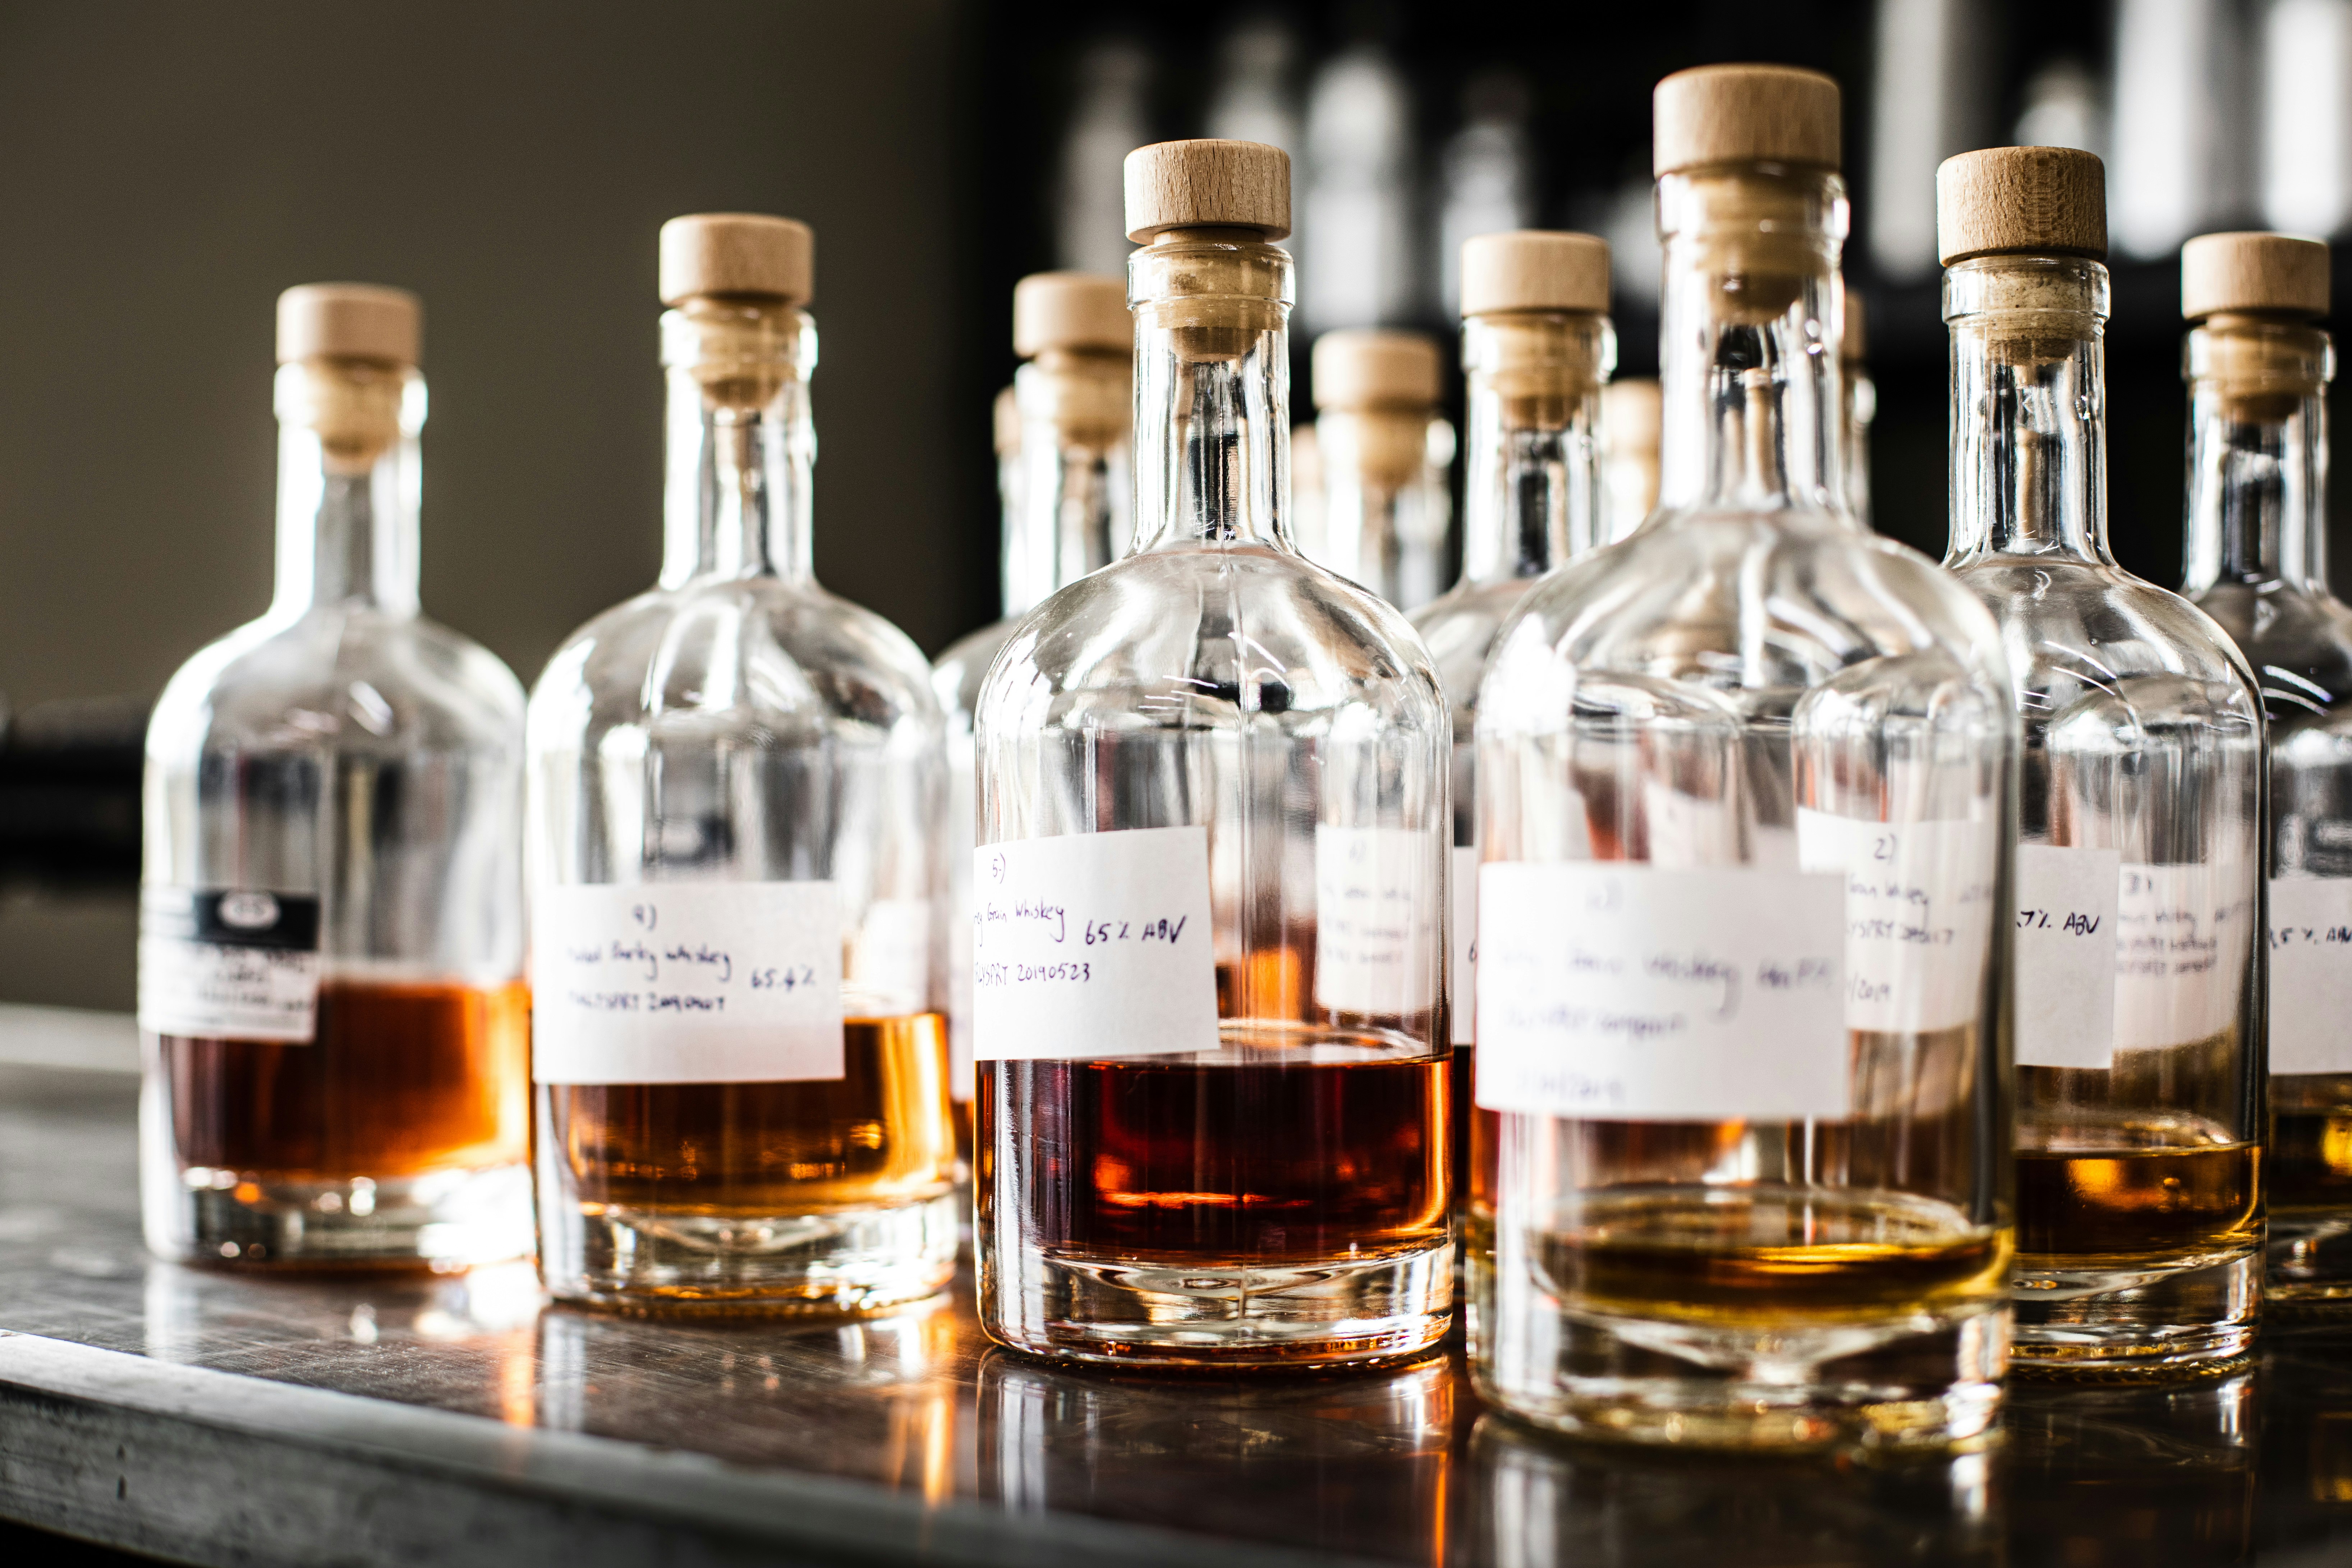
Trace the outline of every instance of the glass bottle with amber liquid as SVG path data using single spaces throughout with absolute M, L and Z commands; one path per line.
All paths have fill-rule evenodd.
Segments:
M 268 614 L 203 650 L 172 679 L 150 721 L 145 772 L 138 1010 L 147 1054 L 142 1118 L 142 1205 L 149 1244 L 167 1258 L 267 1266 L 457 1267 L 526 1254 L 531 1246 L 526 1098 L 529 1043 L 521 884 L 522 690 L 507 667 L 477 644 L 422 616 L 418 601 L 421 308 L 405 291 L 341 283 L 289 289 L 278 300 L 276 400 L 280 426 L 276 594 Z
M 1195 1366 L 1333 1365 L 1416 1354 L 1441 1339 L 1452 1316 L 1444 925 L 1450 731 L 1436 671 L 1399 611 L 1294 552 L 1285 526 L 1290 258 L 1272 242 L 1288 231 L 1288 159 L 1261 144 L 1209 140 L 1144 147 L 1126 164 L 1135 335 L 1138 550 L 1055 594 L 1017 626 L 984 681 L 976 717 L 980 847 L 975 853 L 975 1046 L 980 1066 L 975 1179 L 982 1324 L 1004 1344 L 1074 1362 Z
M 1727 65 L 1671 75 L 1655 90 L 1659 215 L 1664 246 L 1661 505 L 1633 536 L 1560 567 L 1533 588 L 1497 636 L 1476 715 L 1479 875 L 1476 1095 L 1486 1142 L 1469 1214 L 1470 1351 L 1481 1389 L 1521 1419 L 1598 1438 L 1732 1448 L 1938 1450 L 1981 1436 L 1999 1411 L 2010 1235 L 2000 892 L 2007 862 L 2016 733 L 1995 626 L 1982 606 L 1921 555 L 1854 529 L 1840 500 L 1836 268 L 1846 225 L 1835 83 L 1810 70 Z
M 2329 309 L 2329 251 L 2323 241 L 2246 232 L 2197 237 L 2181 252 L 2190 421 L 2184 593 L 2227 631 L 2253 669 L 2269 722 L 2268 1065 L 2272 1121 L 2266 1164 L 2267 1300 L 2275 1308 L 2352 1300 L 2352 611 L 2329 588 L 2326 562 L 2326 386 L 2333 374 L 2333 342 L 2318 322 Z
M 1307 557 L 1409 612 L 1439 596 L 1451 519 L 1450 475 L 1456 445 L 1453 426 L 1439 411 L 1441 361 L 1436 342 L 1418 331 L 1344 328 L 1318 337 L 1310 355 L 1321 505 L 1318 543 Z
M 1449 1017 L 1454 1056 L 1455 1199 L 1465 1203 L 1474 1179 L 1469 1152 L 1475 1034 L 1475 727 L 1478 684 L 1499 630 L 1539 576 L 1603 542 L 1606 512 L 1600 442 L 1603 389 L 1614 363 L 1615 338 L 1609 317 L 1610 258 L 1606 242 L 1588 235 L 1529 230 L 1478 236 L 1464 243 L 1461 264 L 1462 356 L 1468 389 L 1462 575 L 1453 589 L 1412 615 L 1445 689 L 1453 725 Z
M 666 553 L 657 586 L 591 620 L 552 658 L 530 701 L 528 852 L 532 906 L 535 1136 L 542 1275 L 556 1298 L 642 1312 L 862 1312 L 932 1294 L 951 1274 L 957 1231 L 945 1022 L 930 1003 L 932 928 L 945 879 L 935 838 L 941 786 L 941 724 L 926 660 L 897 627 L 819 587 L 811 572 L 813 237 L 803 224 L 725 213 L 673 219 L 661 233 L 662 355 L 669 391 Z
M 2260 1300 L 2263 1097 L 2259 991 L 2263 713 L 2244 662 L 2222 629 L 2189 602 L 2123 572 L 2109 551 L 2105 511 L 2103 335 L 2108 308 L 2103 167 L 2093 154 L 2066 149 L 2006 147 L 1949 159 L 1938 172 L 1939 235 L 1952 346 L 1951 543 L 1947 563 L 2000 621 L 2024 735 L 2012 914 L 2016 972 L 2017 1366 L 2035 1373 L 2108 1378 L 2209 1372 L 2249 1348 Z
M 953 643 L 934 664 L 933 683 L 947 720 L 948 784 L 944 843 L 950 889 L 946 951 L 952 1068 L 960 1155 L 969 1161 L 974 1079 L 971 1053 L 971 851 L 974 846 L 972 716 L 983 676 L 1023 617 L 1054 592 L 1107 563 L 1131 544 L 1132 325 L 1121 280 L 1081 272 L 1032 274 L 1016 284 L 1013 300 L 1013 347 L 1024 362 L 999 413 L 1000 492 L 1003 518 L 1002 618 Z

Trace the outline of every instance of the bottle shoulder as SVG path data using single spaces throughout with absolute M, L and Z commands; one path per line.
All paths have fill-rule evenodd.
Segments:
M 1061 589 L 1016 625 L 984 681 L 977 708 L 982 726 L 1104 721 L 1122 711 L 1136 724 L 1214 725 L 1236 711 L 1306 714 L 1369 705 L 1392 722 L 1438 727 L 1445 716 L 1442 687 L 1423 640 L 1401 611 L 1286 548 L 1249 542 L 1185 542 L 1127 557 Z
M 1500 697 L 1548 713 L 1577 679 L 1605 673 L 1718 694 L 1730 711 L 1751 709 L 1769 692 L 1798 693 L 1895 660 L 1942 685 L 1957 679 L 2006 691 L 2006 663 L 1995 623 L 1983 604 L 1927 558 L 1895 542 L 1858 532 L 1830 514 L 1713 513 L 1666 512 L 1622 541 L 1579 557 L 1539 581 L 1498 637 L 1478 700 L 1491 713 Z
M 2028 707 L 2047 706 L 2045 695 L 2053 689 L 2136 679 L 2178 680 L 2241 689 L 2250 702 L 2255 689 L 2248 662 L 2225 628 L 2189 599 L 2106 563 L 2069 558 L 1997 558 L 1960 563 L 1954 574 L 1990 609 L 1999 625 L 2018 692 L 2044 695 Z
M 237 628 L 198 652 L 175 672 L 158 700 L 149 727 L 149 754 L 168 760 L 204 752 L 340 751 L 381 754 L 422 751 L 515 751 L 522 724 L 525 693 L 504 661 L 465 635 L 420 616 L 348 606 L 319 606 L 294 616 L 268 616 Z
M 2253 670 L 2273 721 L 2290 721 L 2318 711 L 2334 711 L 2352 701 L 2352 608 L 2333 595 L 2273 582 L 2265 584 L 2221 583 L 2196 595 L 2191 602 L 2213 619 L 2231 639 Z
M 1541 577 L 1517 577 L 1480 583 L 1464 582 L 1408 616 L 1423 637 L 1459 725 L 1475 710 L 1477 688 L 1498 634 Z
M 535 744 L 580 731 L 671 719 L 717 725 L 730 720 L 763 739 L 824 732 L 844 721 L 885 731 L 937 731 L 940 717 L 929 666 L 909 637 L 886 618 L 810 582 L 761 577 L 698 580 L 635 595 L 586 623 L 561 646 L 531 690 L 530 721 Z
M 981 687 L 990 667 L 1020 623 L 1020 617 L 1007 616 L 958 638 L 932 664 L 932 685 L 950 730 L 968 730 L 977 705 Z

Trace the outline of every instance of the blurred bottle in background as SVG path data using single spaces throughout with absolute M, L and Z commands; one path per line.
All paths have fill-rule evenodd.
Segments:
M 1297 241 L 1299 329 L 1311 337 L 1330 329 L 1393 323 L 1412 318 L 1420 302 L 1420 248 L 1414 234 L 1414 149 L 1410 86 L 1385 50 L 1367 41 L 1348 48 L 1320 68 L 1309 91 L 1306 127 L 1306 166 Z
M 2146 260 L 2168 256 L 2192 233 L 2226 225 L 2244 205 L 2246 121 L 2237 6 L 2230 0 L 2120 0 L 2116 11 L 2109 203 L 2114 239 L 2127 255 Z
M 1534 221 L 1536 207 L 1534 154 L 1528 126 L 1528 91 L 1524 79 L 1511 70 L 1490 70 L 1473 77 L 1463 93 L 1464 125 L 1447 142 L 1440 158 L 1438 261 L 1443 305 L 1449 315 L 1460 312 L 1462 246 L 1474 237 L 1523 229 Z
M 1869 432 L 1876 414 L 1877 389 L 1866 365 L 1866 310 L 1862 297 L 1847 289 L 1843 298 L 1843 321 L 1841 359 L 1842 460 L 1843 467 L 1843 492 L 1848 511 L 1865 530 L 1871 526 Z
M 1355 328 L 1326 333 L 1313 346 L 1312 367 L 1323 497 L 1322 554 L 1311 558 L 1403 609 L 1412 609 L 1435 598 L 1443 587 L 1445 548 L 1451 521 L 1450 474 L 1455 441 L 1452 426 L 1438 411 L 1442 363 L 1436 342 L 1423 333 Z
M 1979 132 L 1987 96 L 1982 66 L 1983 16 L 1968 0 L 1878 0 L 1870 129 L 1868 203 L 1863 207 L 1871 259 L 1890 281 L 1922 279 L 1936 271 L 1934 174 L 1943 159 L 1981 142 Z
M 1292 426 L 1289 470 L 1292 491 L 1290 516 L 1294 547 L 1310 561 L 1323 561 L 1326 548 L 1326 507 L 1321 451 L 1315 423 L 1304 422 Z
M 1127 152 L 1150 140 L 1149 113 L 1150 61 L 1139 46 L 1126 39 L 1104 39 L 1089 47 L 1077 61 L 1071 114 L 1063 139 L 1055 196 L 1056 253 L 1064 269 L 1116 276 L 1123 273 L 1129 247 L 1124 237 L 1122 168 Z
M 1660 481 L 1659 455 L 1661 422 L 1661 386 L 1655 378 L 1630 378 L 1612 382 L 1602 389 L 1601 446 L 1605 521 L 1604 542 L 1613 542 L 1637 529 L 1656 505 Z
M 2259 42 L 2262 87 L 2262 217 L 2273 227 L 2318 236 L 2339 235 L 2352 213 L 2352 0 L 2275 0 L 2263 17 Z
M 1295 83 L 1299 50 L 1295 34 L 1280 18 L 1260 16 L 1244 19 L 1225 37 L 1220 49 L 1217 77 L 1205 117 L 1204 134 L 1211 138 L 1255 142 L 1281 148 L 1296 159 L 1301 151 L 1301 122 L 1298 95 Z
M 2022 108 L 2010 139 L 2013 144 L 2072 148 L 2103 154 L 2105 125 L 2105 107 L 2098 81 L 2078 61 L 2062 57 L 2045 63 L 2026 81 Z

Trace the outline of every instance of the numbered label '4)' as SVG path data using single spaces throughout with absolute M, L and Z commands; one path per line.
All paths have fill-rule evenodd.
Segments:
M 1106 1058 L 1215 1050 L 1219 1040 L 1206 827 L 1197 826 L 1051 837 L 982 847 L 973 853 L 972 964 L 974 1056 L 979 1059 Z
M 577 1084 L 709 1083 L 839 1079 L 844 1074 L 843 1006 L 844 930 L 837 889 L 829 881 L 566 886 L 541 889 L 533 903 L 534 1076 L 541 1082 Z
M 1486 1110 L 1603 1120 L 1843 1119 L 1852 1108 L 1844 969 L 1847 897 L 1843 875 L 1737 868 L 1669 870 L 1622 862 L 1488 863 L 1480 867 L 1476 1102 Z

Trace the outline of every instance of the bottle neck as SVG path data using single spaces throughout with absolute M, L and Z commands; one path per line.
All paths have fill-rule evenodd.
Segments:
M 1448 523 L 1444 466 L 1450 462 L 1450 429 L 1427 408 L 1326 409 L 1317 420 L 1317 446 L 1322 460 L 1326 541 L 1318 562 L 1394 605 L 1419 605 L 1436 595 L 1438 563 Z
M 1963 260 L 1946 271 L 1943 310 L 1951 332 L 1950 538 L 1947 564 L 1958 565 L 1999 555 L 2060 558 L 2113 565 L 2106 535 L 2103 331 L 2108 310 L 2108 274 L 2102 264 L 2075 257 L 2004 256 Z
M 318 358 L 280 366 L 274 394 L 280 426 L 274 616 L 298 616 L 320 606 L 366 608 L 409 616 L 418 609 L 420 464 L 417 437 L 425 414 L 425 385 L 415 369 L 372 362 Z
M 668 390 L 665 554 L 660 582 L 670 589 L 698 578 L 772 576 L 803 581 L 812 575 L 812 473 L 816 447 L 807 390 L 817 355 L 815 330 L 805 313 L 778 300 L 708 298 L 688 300 L 662 318 L 663 357 Z
M 1023 615 L 1062 587 L 1108 563 L 1132 542 L 1129 433 L 1133 416 L 1132 361 L 1125 354 L 1049 350 L 1018 370 L 1014 380 L 1020 416 L 1019 478 L 1007 498 L 1003 584 L 1005 614 Z
M 1137 321 L 1135 373 L 1136 535 L 1141 549 L 1199 542 L 1292 548 L 1286 518 L 1289 409 L 1287 318 L 1293 297 L 1290 257 L 1247 230 L 1171 230 L 1129 257 L 1129 296 Z
M 1601 387 L 1615 366 L 1613 327 L 1604 315 L 1527 311 L 1468 317 L 1463 324 L 1463 362 L 1466 377 L 1468 439 L 1463 525 L 1463 583 L 1482 584 L 1540 575 L 1554 565 L 1604 542 L 1602 466 L 1599 442 Z
M 1843 370 L 1841 455 L 1844 465 L 1843 497 L 1848 512 L 1866 529 L 1872 521 L 1869 458 L 1869 432 L 1877 410 L 1874 381 L 1862 365 L 1849 362 Z
M 1848 219 L 1843 183 L 1833 172 L 1742 163 L 1668 174 L 1657 185 L 1664 252 L 1660 506 L 1662 510 L 1835 511 L 1841 482 L 1836 268 Z
M 2183 369 L 2191 391 L 2184 590 L 2193 595 L 2224 583 L 2326 594 L 2325 523 L 2327 451 L 2324 391 L 2334 372 L 2329 334 L 2305 323 L 2218 315 L 2189 332 Z

